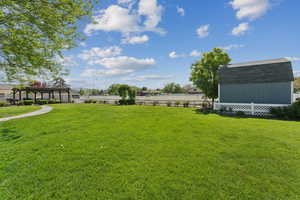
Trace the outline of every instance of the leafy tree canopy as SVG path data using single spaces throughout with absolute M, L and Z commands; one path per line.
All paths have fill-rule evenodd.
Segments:
M 165 85 L 163 89 L 163 92 L 168 93 L 183 93 L 184 91 L 184 90 L 180 85 L 180 84 L 173 83 L 169 83 Z
M 54 59 L 61 55 L 62 50 L 74 47 L 77 39 L 82 39 L 80 35 L 76 32 L 77 27 L 76 22 L 83 17 L 91 14 L 93 0 L 0 0 L 0 72 L 4 73 L 4 78 L 8 80 L 26 80 L 36 76 L 55 76 L 63 73 L 62 66 Z
M 207 97 L 211 98 L 214 103 L 214 99 L 218 97 L 218 85 L 219 81 L 218 72 L 219 67 L 225 65 L 229 64 L 231 60 L 228 54 L 219 48 L 215 48 L 210 52 L 204 53 L 202 58 L 191 66 L 192 71 L 191 74 L 190 79 L 193 83 L 196 86 L 203 91 L 203 92 Z

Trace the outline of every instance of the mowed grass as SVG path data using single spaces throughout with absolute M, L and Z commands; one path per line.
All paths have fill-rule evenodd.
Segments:
M 181 199 L 185 200 L 208 199 L 257 199 L 261 200 L 282 199 L 287 200 L 300 199 L 300 123 L 296 122 L 256 119 L 243 119 L 197 114 L 194 109 L 142 106 L 79 105 L 55 105 L 53 112 L 43 115 L 0 123 L 0 200 L 53 200 L 136 199 Z
M 40 109 L 40 107 L 38 106 L 12 106 L 10 107 L 0 107 L 0 118 L 8 117 L 22 114 L 32 112 Z

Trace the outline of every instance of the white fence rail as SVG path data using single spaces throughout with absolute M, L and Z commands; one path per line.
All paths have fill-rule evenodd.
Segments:
M 220 110 L 236 112 L 241 111 L 248 115 L 256 115 L 261 116 L 270 115 L 270 112 L 271 108 L 279 107 L 283 107 L 290 106 L 287 104 L 256 104 L 252 103 L 248 104 L 234 103 L 215 103 L 214 105 L 214 109 L 216 110 Z

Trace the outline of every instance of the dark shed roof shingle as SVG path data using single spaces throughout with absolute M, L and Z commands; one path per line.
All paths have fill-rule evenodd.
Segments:
M 267 60 L 252 62 L 245 63 L 235 64 L 224 66 L 219 69 L 220 83 L 223 84 L 231 84 L 254 83 L 258 83 L 281 82 L 288 82 L 294 80 L 292 65 L 290 61 L 286 59 L 276 59 L 272 60 Z

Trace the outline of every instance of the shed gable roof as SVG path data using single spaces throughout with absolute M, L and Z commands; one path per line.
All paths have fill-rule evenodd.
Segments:
M 233 84 L 254 83 L 258 83 L 281 82 L 288 82 L 294 80 L 293 74 L 292 65 L 290 61 L 286 59 L 276 59 L 272 60 L 267 60 L 235 64 L 224 66 L 219 69 L 220 84 Z

